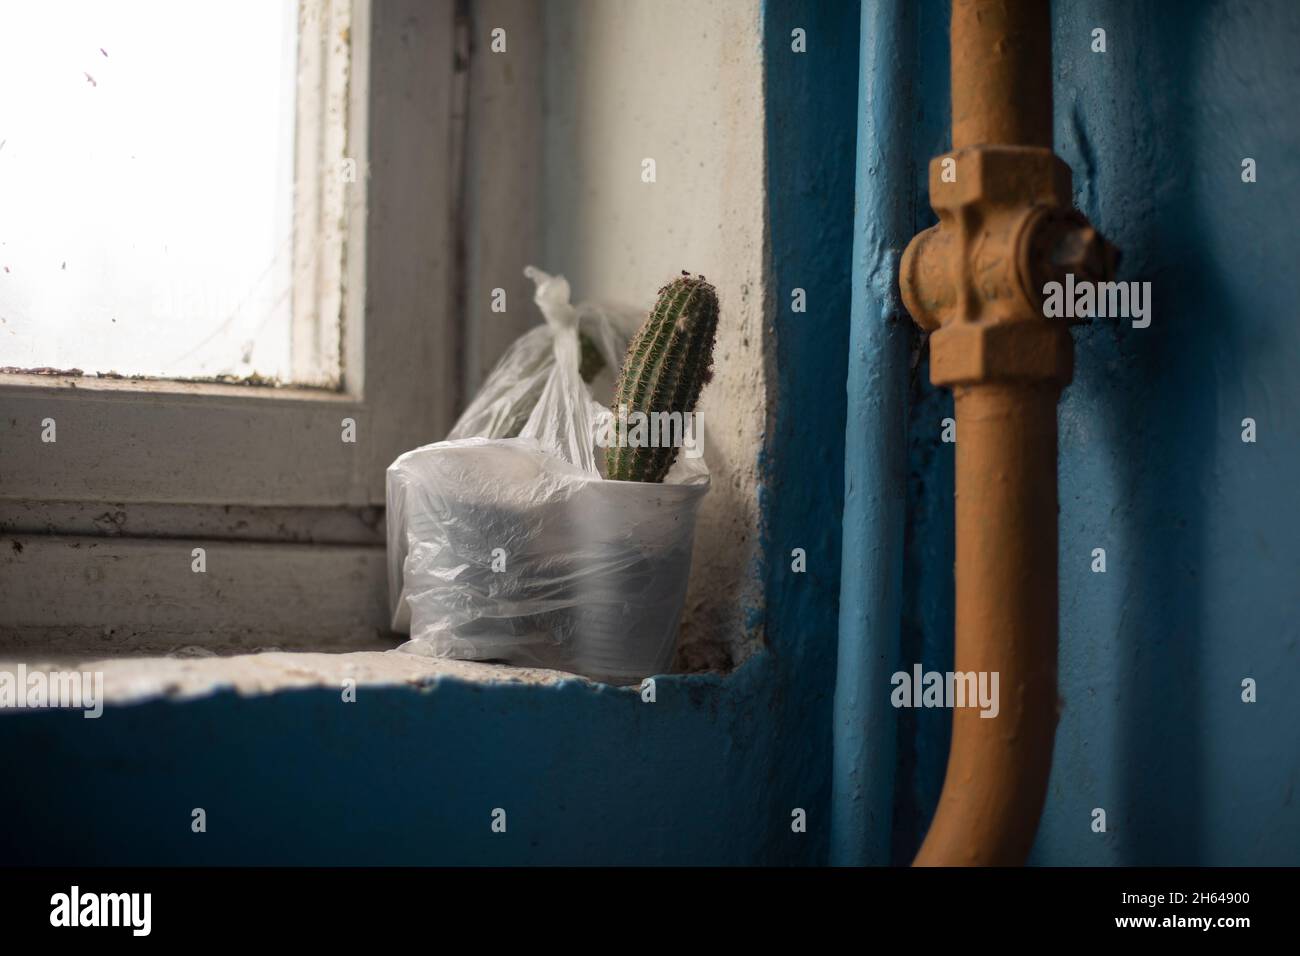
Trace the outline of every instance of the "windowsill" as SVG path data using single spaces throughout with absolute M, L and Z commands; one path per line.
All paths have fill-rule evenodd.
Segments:
M 36 671 L 102 672 L 105 705 L 133 704 L 155 699 L 188 700 L 231 689 L 242 696 L 260 696 L 287 690 L 327 688 L 342 690 L 346 679 L 354 680 L 359 694 L 367 688 L 400 686 L 425 687 L 446 679 L 469 683 L 555 686 L 569 681 L 595 685 L 585 677 L 551 670 L 431 658 L 394 651 L 361 651 L 340 653 L 300 652 L 268 652 L 220 657 L 126 657 L 100 659 L 69 656 L 50 656 L 0 659 L 0 671 L 14 671 L 21 662 L 29 674 Z
M 167 379 L 149 376 L 50 371 L 40 372 L 5 368 L 0 370 L 0 386 L 97 395 L 109 399 L 138 400 L 142 398 L 192 399 L 210 402 L 221 399 L 237 402 L 253 402 L 271 399 L 284 402 L 329 403 L 345 405 L 356 402 L 356 397 L 340 388 L 257 382 L 253 380 L 237 381 L 211 381 L 196 379 Z

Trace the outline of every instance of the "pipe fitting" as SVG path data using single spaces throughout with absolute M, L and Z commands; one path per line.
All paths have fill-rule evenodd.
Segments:
M 1075 281 L 1100 282 L 1112 280 L 1116 273 L 1120 255 L 1119 250 L 1105 239 L 1078 210 L 1055 207 L 1042 207 L 1036 211 L 1027 228 L 1027 238 L 1021 245 L 1019 266 L 1023 283 L 1034 294 L 1036 310 L 1041 311 L 1044 302 L 1043 287 L 1050 282 L 1064 283 L 1068 274 L 1073 274 Z
M 904 303 L 919 326 L 931 332 L 931 380 L 937 385 L 953 386 L 988 382 L 1043 381 L 1063 387 L 1072 377 L 1072 349 L 1066 325 L 1042 316 L 1042 285 L 1064 268 L 1103 274 L 1113 269 L 1112 249 L 1070 205 L 1071 177 L 1069 167 L 1046 148 L 982 145 L 935 157 L 930 164 L 930 196 L 941 223 L 913 238 L 900 263 L 900 285 Z

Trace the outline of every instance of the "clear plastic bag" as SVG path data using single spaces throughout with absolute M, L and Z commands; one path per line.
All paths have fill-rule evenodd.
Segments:
M 437 657 L 497 661 L 567 670 L 604 680 L 626 683 L 665 670 L 671 662 L 689 575 L 696 512 L 710 480 L 702 459 L 680 455 L 664 484 L 609 481 L 601 477 L 595 440 L 597 426 L 611 411 L 596 401 L 579 373 L 579 327 L 615 372 L 624 357 L 628 336 L 641 314 L 569 302 L 568 282 L 530 267 L 526 272 L 537 284 L 535 299 L 547 321 L 512 344 L 445 441 L 402 454 L 387 471 L 389 581 L 394 630 L 411 634 L 400 650 Z

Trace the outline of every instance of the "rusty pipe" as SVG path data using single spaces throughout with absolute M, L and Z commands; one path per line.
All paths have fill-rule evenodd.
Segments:
M 905 307 L 930 336 L 931 381 L 954 390 L 957 443 L 955 480 L 956 596 L 955 668 L 958 672 L 998 674 L 998 710 L 992 718 L 973 707 L 955 707 L 948 768 L 936 813 L 915 865 L 1006 865 L 1023 863 L 1031 847 L 1046 795 L 1057 717 L 1057 400 L 1072 376 L 1073 349 L 1067 327 L 1042 315 L 1042 279 L 1068 268 L 1081 278 L 1100 278 L 1114 269 L 1113 251 L 1072 207 L 1069 168 L 1051 152 L 1050 14 L 1047 0 L 954 0 L 951 19 L 953 152 L 931 161 L 929 195 L 941 222 L 912 239 L 900 264 L 900 285 Z
M 998 673 L 998 715 L 989 719 L 974 707 L 955 707 L 949 763 L 936 815 L 915 862 L 919 865 L 1015 865 L 1023 863 L 1030 849 L 1044 800 L 1051 764 L 1056 721 L 1057 585 L 1056 385 L 1048 383 L 977 384 L 956 388 L 956 620 L 955 671 Z
M 1052 129 L 1050 5 L 1048 0 L 953 0 L 951 15 L 951 100 L 953 149 L 992 144 L 1052 147 Z

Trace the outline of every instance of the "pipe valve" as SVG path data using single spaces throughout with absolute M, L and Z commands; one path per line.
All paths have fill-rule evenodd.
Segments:
M 1043 285 L 1072 272 L 1077 280 L 1106 281 L 1113 276 L 1118 252 L 1071 205 L 1071 170 L 1050 149 L 1031 146 L 979 145 L 936 157 L 930 164 L 930 196 L 941 223 L 917 235 L 905 250 L 900 267 L 900 288 L 905 305 L 918 325 L 931 332 L 931 380 L 937 385 L 1024 381 L 1052 382 L 1060 389 L 1072 379 L 1072 348 L 1066 324 L 1043 316 Z

